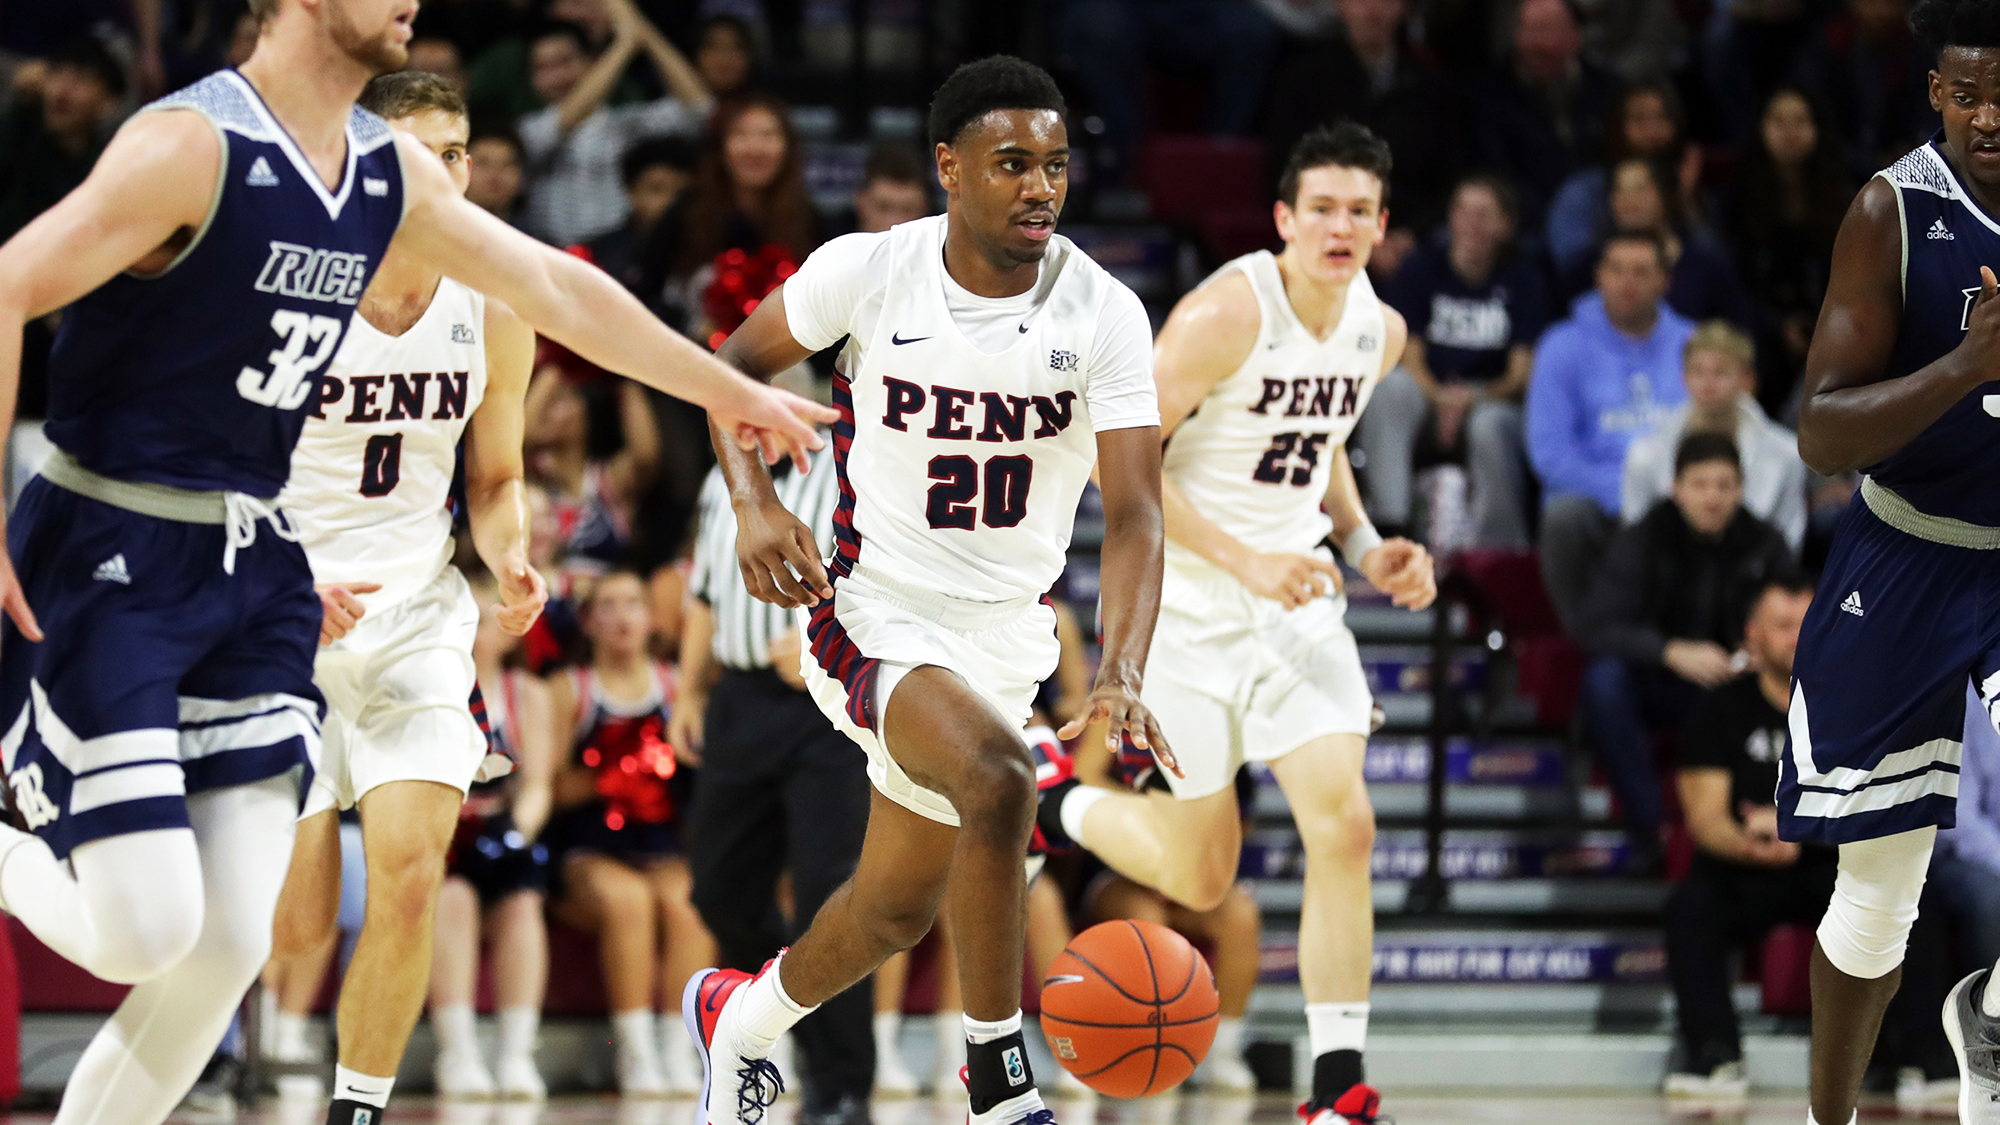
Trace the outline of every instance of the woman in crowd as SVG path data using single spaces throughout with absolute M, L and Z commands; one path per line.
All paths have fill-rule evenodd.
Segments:
M 693 62 L 697 73 L 719 104 L 725 105 L 746 95 L 760 85 L 760 69 L 756 38 L 748 23 L 734 15 L 718 14 L 703 20 L 698 30 Z
M 1725 213 L 1725 228 L 1740 274 L 1755 300 L 1762 403 L 1776 417 L 1788 401 L 1804 359 L 1826 287 L 1834 237 L 1854 192 L 1834 142 L 1824 134 L 1818 113 L 1802 92 L 1790 87 L 1775 90 L 1764 103 L 1755 143 L 1747 155 Z
M 469 179 L 466 196 L 472 202 L 512 225 L 519 225 L 520 202 L 523 192 L 523 154 L 518 136 L 506 131 L 481 132 L 471 138 L 467 152 Z
M 543 916 L 549 854 L 539 839 L 551 808 L 551 782 L 557 759 L 549 687 L 515 665 L 521 642 L 498 625 L 498 592 L 490 576 L 481 573 L 471 583 L 483 611 L 472 651 L 493 750 L 515 759 L 514 771 L 504 779 L 476 784 L 466 802 L 448 860 L 448 874 L 440 892 L 429 998 L 432 1025 L 439 1047 L 434 1070 L 437 1093 L 443 1097 L 488 1097 L 540 1100 L 546 1093 L 533 1054 L 548 973 L 547 934 Z M 482 944 L 490 945 L 500 1041 L 496 1067 L 490 1072 L 482 1061 L 474 1028 L 474 997 Z
M 527 396 L 527 465 L 530 478 L 548 490 L 566 571 L 584 575 L 599 574 L 624 560 L 631 541 L 633 511 L 654 479 L 660 457 L 659 423 L 644 388 L 626 379 L 602 385 L 614 395 L 623 442 L 610 457 L 593 456 L 589 403 L 575 384 L 551 363 L 539 370 Z
M 1646 81 L 1630 85 L 1609 105 L 1603 134 L 1606 148 L 1604 163 L 1580 170 L 1565 180 L 1549 208 L 1543 236 L 1559 277 L 1588 271 L 1593 264 L 1592 251 L 1612 226 L 1608 208 L 1612 168 L 1632 156 L 1667 161 L 1679 188 L 1675 199 L 1690 199 L 1700 176 L 1700 153 L 1686 143 L 1682 107 L 1671 85 Z
M 1666 161 L 1631 157 L 1617 163 L 1612 170 L 1608 203 L 1613 227 L 1618 232 L 1643 232 L 1657 235 L 1666 246 L 1670 274 L 1666 304 L 1689 320 L 1723 319 L 1747 329 L 1753 320 L 1749 299 L 1729 259 L 1708 233 L 1685 221 L 1680 185 L 1671 166 Z
M 689 975 L 718 958 L 715 943 L 690 901 L 691 879 L 677 831 L 692 777 L 676 762 L 666 734 L 674 695 L 673 668 L 655 658 L 649 591 L 639 574 L 619 569 L 599 578 L 582 604 L 582 621 L 591 651 L 588 663 L 551 681 L 555 730 L 571 740 L 572 752 L 557 773 L 549 841 L 558 859 L 562 889 L 555 912 L 566 924 L 597 934 L 616 1043 L 619 1087 L 626 1095 L 647 1096 L 693 1092 L 700 1086 L 700 1064 L 679 1015 L 679 999 Z

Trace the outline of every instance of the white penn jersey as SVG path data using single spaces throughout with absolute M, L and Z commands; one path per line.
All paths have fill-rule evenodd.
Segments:
M 1236 270 L 1247 276 L 1261 311 L 1260 329 L 1249 356 L 1235 372 L 1221 380 L 1170 437 L 1162 470 L 1195 508 L 1238 541 L 1259 552 L 1307 553 L 1330 533 L 1332 524 L 1322 507 L 1333 463 L 1327 453 L 1345 443 L 1380 378 L 1388 330 L 1383 308 L 1364 272 L 1350 281 L 1340 321 L 1323 341 L 1315 338 L 1299 320 L 1286 295 L 1275 256 L 1259 250 L 1225 264 L 1203 284 L 1212 284 Z M 1182 566 L 1206 566 L 1194 553 L 1168 540 L 1168 559 Z
M 945 215 L 901 224 L 888 232 L 845 236 L 814 253 L 784 287 L 788 326 L 802 345 L 821 349 L 847 336 L 834 388 L 836 464 L 840 481 L 832 567 L 838 575 L 863 570 L 970 601 L 1002 601 L 1046 593 L 1061 574 L 1077 506 L 1096 456 L 1096 431 L 1158 424 L 1157 399 L 1150 372 L 1150 327 L 1138 298 L 1065 238 L 1052 235 L 1036 286 L 1018 298 L 981 299 L 956 286 L 943 266 Z
M 293 454 L 290 480 L 279 501 L 298 526 L 316 581 L 379 582 L 384 589 L 363 599 L 370 608 L 386 608 L 427 587 L 451 556 L 449 498 L 458 446 L 469 417 L 482 400 L 487 378 L 484 344 L 484 296 L 448 278 L 441 280 L 428 308 L 400 337 L 383 334 L 356 313 L 341 349 L 318 384 L 318 395 Z

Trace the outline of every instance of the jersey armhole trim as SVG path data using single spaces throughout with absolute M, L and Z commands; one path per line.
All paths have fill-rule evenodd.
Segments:
M 218 213 L 228 179 L 230 150 L 226 130 L 206 112 L 192 105 L 169 105 L 156 108 L 142 108 L 139 113 L 178 110 L 194 113 L 209 125 L 219 144 L 219 159 L 216 180 L 206 213 L 187 244 L 163 268 L 151 273 L 143 273 L 127 268 L 123 274 L 137 281 L 151 281 L 164 277 L 191 255 L 204 239 Z
M 1886 172 L 1877 174 L 1891 187 L 1896 202 L 1898 221 L 1898 232 L 1900 251 L 1899 284 L 1903 303 L 1907 307 L 1907 272 L 1909 257 L 1909 239 L 1908 222 L 1902 188 Z
M 396 156 L 401 193 L 400 209 L 397 227 L 398 233 L 407 217 L 412 203 L 411 181 L 405 162 L 405 153 L 400 144 L 396 142 L 392 134 L 390 143 Z M 392 232 L 391 237 L 392 243 L 396 232 Z

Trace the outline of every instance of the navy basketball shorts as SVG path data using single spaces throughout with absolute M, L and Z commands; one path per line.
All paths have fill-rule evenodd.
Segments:
M 255 543 L 236 552 L 233 575 L 224 571 L 225 526 L 156 518 L 88 498 L 37 477 L 26 486 L 9 531 L 9 551 L 46 640 L 30 643 L 9 619 L 0 631 L 0 751 L 18 814 L 61 858 L 83 843 L 123 834 L 189 826 L 185 795 L 252 783 L 296 772 L 303 798 L 318 757 L 323 701 L 311 678 L 322 612 L 303 549 L 261 525 Z
M 1777 795 L 1781 837 L 1790 841 L 1836 844 L 1883 837 L 1928 826 L 1954 827 L 1961 755 L 1968 721 L 1991 721 L 1969 708 L 1968 684 L 1990 715 L 2000 692 L 2000 551 L 1945 545 L 1890 526 L 1858 497 L 1843 514 L 1821 582 L 1802 627 L 1794 667 L 1788 738 Z

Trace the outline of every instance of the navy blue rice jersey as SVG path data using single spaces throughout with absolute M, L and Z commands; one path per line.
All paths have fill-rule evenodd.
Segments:
M 209 217 L 172 264 L 155 276 L 121 274 L 73 304 L 65 313 L 50 360 L 49 437 L 89 470 L 117 479 L 275 498 L 287 480 L 292 452 L 322 373 L 342 341 L 356 304 L 403 216 L 404 186 L 397 151 L 386 122 L 357 106 L 346 126 L 347 160 L 339 185 L 330 191 L 246 79 L 226 69 L 146 107 L 200 112 L 222 139 L 223 167 Z
M 1903 313 L 1886 374 L 1896 378 L 1921 369 L 1958 346 L 1967 331 L 1973 300 L 1981 288 L 1980 266 L 2000 267 L 2000 224 L 1972 199 L 1941 150 L 1941 135 L 1897 161 L 1881 174 L 1896 189 L 1903 226 Z M 1903 496 L 1922 513 L 2000 527 L 2000 427 L 2000 382 L 1987 381 L 1971 392 L 1904 447 L 1866 471 L 1879 482 Z

